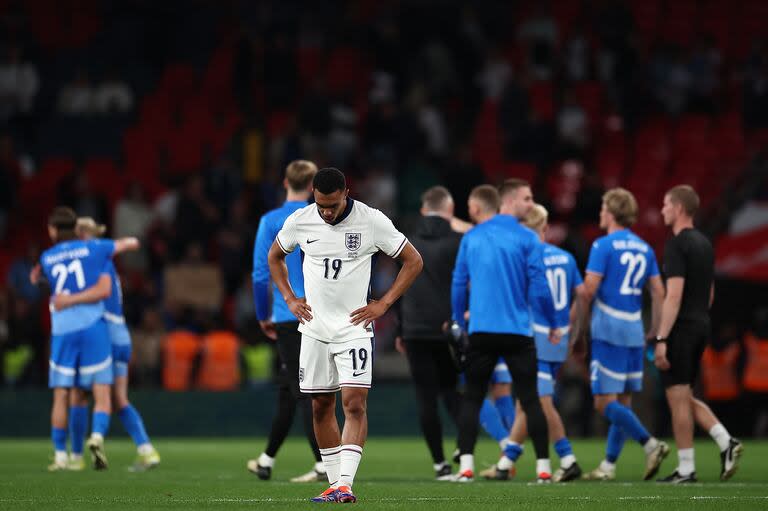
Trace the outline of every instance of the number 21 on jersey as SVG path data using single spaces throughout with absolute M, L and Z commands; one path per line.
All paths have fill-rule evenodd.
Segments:
M 74 274 L 78 289 L 82 290 L 85 286 L 85 278 L 81 261 L 78 259 L 74 259 L 67 265 L 63 263 L 59 263 L 53 266 L 51 270 L 52 275 L 56 278 L 55 294 L 60 294 L 65 291 L 64 288 L 67 278 L 69 274 Z

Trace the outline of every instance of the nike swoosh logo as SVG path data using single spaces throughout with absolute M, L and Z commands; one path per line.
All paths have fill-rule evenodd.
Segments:
M 306 243 L 309 244 L 313 243 L 319 240 L 320 239 L 311 240 L 307 239 Z
M 365 372 L 361 372 L 359 373 L 353 372 L 353 377 L 357 377 L 362 375 L 366 373 Z

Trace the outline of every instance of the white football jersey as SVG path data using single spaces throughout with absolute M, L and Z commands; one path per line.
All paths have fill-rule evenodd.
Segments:
M 372 256 L 380 251 L 392 258 L 398 257 L 407 242 L 406 238 L 381 211 L 349 198 L 347 207 L 334 225 L 324 222 L 315 203 L 296 211 L 287 218 L 276 238 L 278 245 L 286 254 L 292 252 L 298 245 L 304 253 L 303 266 L 305 294 L 313 319 L 299 326 L 300 332 L 316 339 L 328 342 L 341 342 L 374 336 L 372 327 L 364 328 L 362 323 L 356 326 L 350 322 L 350 312 L 367 305 L 372 274 Z

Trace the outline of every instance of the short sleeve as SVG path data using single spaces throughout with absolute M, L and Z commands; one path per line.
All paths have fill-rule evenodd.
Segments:
M 608 255 L 608 245 L 607 241 L 596 240 L 592 245 L 587 266 L 586 271 L 600 275 L 605 275 L 606 271 Z
M 390 219 L 379 210 L 374 210 L 373 221 L 374 241 L 374 245 L 380 250 L 390 257 L 395 258 L 399 256 L 408 241 L 404 234 L 397 230 Z
M 281 229 L 276 236 L 276 240 L 282 251 L 286 254 L 293 252 L 298 243 L 296 221 L 296 212 L 287 217 Z
M 101 238 L 94 241 L 94 245 L 98 254 L 99 258 L 103 261 L 101 273 L 109 273 L 109 267 L 111 264 L 111 259 L 115 252 L 115 244 L 114 240 Z
M 669 239 L 665 245 L 664 260 L 664 271 L 667 278 L 672 277 L 686 277 L 685 257 L 681 246 L 676 238 Z

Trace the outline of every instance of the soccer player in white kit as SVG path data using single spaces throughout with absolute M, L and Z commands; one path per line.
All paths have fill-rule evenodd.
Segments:
M 319 170 L 313 181 L 314 203 L 296 211 L 286 219 L 269 252 L 268 261 L 272 278 L 300 323 L 298 330 L 302 333 L 298 375 L 301 392 L 312 394 L 314 429 L 330 485 L 326 491 L 311 500 L 318 502 L 356 502 L 352 487 L 367 433 L 366 399 L 372 381 L 373 361 L 373 321 L 382 316 L 411 285 L 422 269 L 422 257 L 383 213 L 349 197 L 344 175 L 334 167 Z M 380 251 L 401 261 L 402 267 L 390 289 L 378 301 L 369 298 L 372 271 L 372 256 Z M 285 257 L 298 246 L 304 253 L 305 298 L 297 298 L 290 286 Z M 336 393 L 341 390 L 345 421 L 342 434 L 335 416 Z

